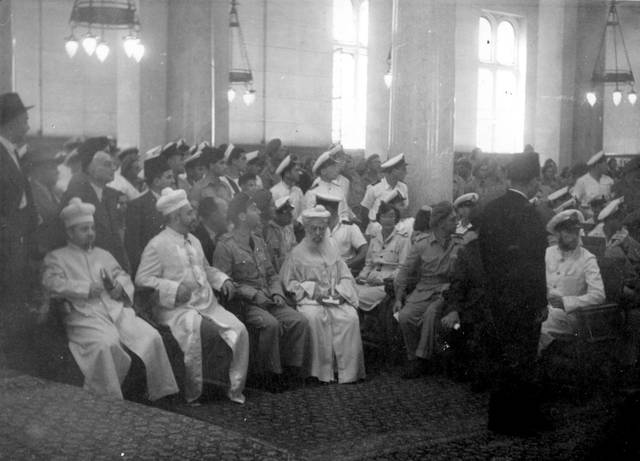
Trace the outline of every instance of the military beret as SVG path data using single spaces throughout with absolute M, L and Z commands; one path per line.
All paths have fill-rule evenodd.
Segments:
M 443 201 L 433 206 L 432 209 L 429 223 L 429 227 L 433 228 L 453 213 L 454 209 L 451 203 L 446 201 Z

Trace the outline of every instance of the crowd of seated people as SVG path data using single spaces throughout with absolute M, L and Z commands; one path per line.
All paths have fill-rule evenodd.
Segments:
M 245 382 L 277 392 L 307 377 L 324 382 L 354 383 L 366 377 L 359 316 L 378 308 L 394 312 L 407 357 L 403 378 L 412 379 L 432 371 L 447 337 L 461 329 L 466 332 L 466 357 L 477 376 L 489 374 L 491 352 L 501 340 L 489 332 L 493 324 L 488 313 L 487 281 L 493 270 L 482 257 L 483 208 L 509 190 L 526 198 L 543 233 L 546 226 L 550 245 L 545 256 L 548 314 L 538 333 L 541 352 L 556 339 L 574 334 L 576 310 L 605 301 L 605 294 L 596 256 L 580 244 L 583 235 L 602 239 L 606 257 L 619 260 L 624 266 L 629 315 L 624 364 L 636 365 L 640 339 L 636 306 L 640 261 L 638 190 L 640 162 L 632 161 L 615 173 L 616 181 L 606 174 L 611 164 L 601 152 L 590 158 L 582 175 L 577 167 L 563 179 L 553 161 L 544 162 L 527 181 L 477 152 L 455 162 L 454 201 L 416 206 L 417 214 L 410 215 L 410 190 L 404 181 L 408 167 L 402 153 L 382 162 L 377 154 L 356 162 L 337 144 L 312 159 L 298 158 L 274 139 L 258 151 L 247 152 L 231 143 L 215 147 L 205 142 L 191 146 L 181 139 L 142 153 L 134 148 L 119 150 L 112 138 L 96 137 L 70 142 L 62 152 L 17 151 L 25 142 L 28 113 L 16 94 L 0 95 L 0 137 L 3 159 L 2 187 L 11 187 L 13 196 L 2 201 L 3 290 L 11 288 L 21 303 L 35 261 L 47 296 L 67 301 L 63 319 L 70 349 L 83 374 L 86 389 L 122 398 L 120 387 L 131 363 L 129 352 L 140 356 L 146 367 L 149 400 L 155 400 L 177 392 L 177 385 L 155 324 L 168 328 L 183 354 L 185 377 L 183 396 L 189 403 L 200 400 L 212 338 L 218 338 L 229 348 L 227 395 L 231 401 L 243 403 Z M 153 308 L 144 315 L 136 309 L 134 290 L 154 292 Z M 538 154 L 524 154 L 538 162 Z

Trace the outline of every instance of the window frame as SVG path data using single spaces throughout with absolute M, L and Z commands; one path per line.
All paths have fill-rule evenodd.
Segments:
M 495 153 L 512 153 L 521 148 L 524 141 L 524 121 L 526 86 L 526 31 L 524 25 L 525 19 L 520 16 L 506 13 L 483 10 L 478 17 L 476 56 L 477 67 L 476 80 L 478 87 L 476 98 L 476 104 L 480 99 L 480 91 L 479 86 L 481 69 L 487 69 L 492 74 L 492 91 L 490 117 L 481 117 L 480 109 L 476 106 L 476 142 L 479 147 Z M 497 88 L 498 80 L 497 76 L 500 70 L 509 71 L 515 78 L 515 103 L 517 107 L 517 116 L 519 120 L 519 126 L 517 134 L 512 134 L 513 138 L 509 141 L 512 149 L 500 150 L 495 147 L 503 144 L 499 141 L 497 133 L 499 121 L 497 110 L 498 93 Z M 509 65 L 500 63 L 497 58 L 498 42 L 498 28 L 503 22 L 507 22 L 514 30 L 513 57 L 513 64 Z M 480 57 L 480 23 L 481 19 L 487 20 L 490 26 L 490 36 L 491 43 L 489 49 L 490 61 L 483 61 Z M 480 137 L 481 129 L 487 124 L 491 125 L 491 139 L 489 148 L 480 144 Z

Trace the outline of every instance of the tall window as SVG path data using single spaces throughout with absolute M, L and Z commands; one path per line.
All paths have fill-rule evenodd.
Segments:
M 502 152 L 507 153 L 521 151 L 523 146 L 525 75 L 526 58 L 524 34 L 521 20 L 512 16 L 507 16 L 494 13 L 483 13 L 479 20 L 478 55 L 477 143 L 479 147 L 488 152 Z
M 333 0 L 333 38 L 334 42 L 333 61 L 332 125 L 332 138 L 334 142 L 341 141 L 344 147 L 354 149 L 365 148 L 367 68 L 368 12 L 368 0 Z

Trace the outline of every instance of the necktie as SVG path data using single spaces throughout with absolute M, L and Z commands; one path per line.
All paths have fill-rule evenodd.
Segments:
M 228 177 L 226 177 L 232 189 L 233 189 L 234 195 L 240 192 L 240 190 L 235 181 L 227 176 Z

